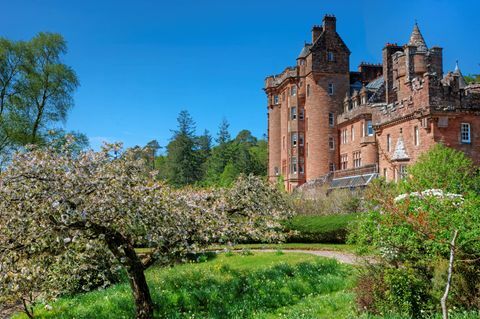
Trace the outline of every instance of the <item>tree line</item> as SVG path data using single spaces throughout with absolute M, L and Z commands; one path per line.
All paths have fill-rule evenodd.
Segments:
M 172 136 L 163 154 L 158 154 L 161 147 L 156 140 L 151 141 L 144 147 L 136 147 L 139 156 L 144 158 L 147 166 L 158 172 L 157 178 L 163 180 L 176 187 L 191 185 L 206 187 L 214 186 L 227 187 L 231 185 L 240 174 L 266 176 L 268 158 L 267 151 L 267 143 L 265 139 L 257 139 L 249 130 L 243 130 L 238 133 L 235 138 L 230 137 L 229 124 L 225 118 L 221 121 L 215 140 L 207 129 L 200 135 L 196 135 L 196 124 L 189 112 L 184 110 L 179 113 L 177 120 L 177 128 L 172 131 Z

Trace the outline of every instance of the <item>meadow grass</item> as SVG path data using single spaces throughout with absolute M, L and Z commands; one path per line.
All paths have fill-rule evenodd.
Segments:
M 351 311 L 352 304 L 346 300 L 354 275 L 354 268 L 340 264 L 333 260 L 300 253 L 263 253 L 255 252 L 251 254 L 221 254 L 205 262 L 183 264 L 169 268 L 151 267 L 146 273 L 153 299 L 156 305 L 155 318 L 273 318 L 277 312 L 288 311 L 287 308 L 297 306 L 323 296 L 322 302 L 329 303 L 343 311 Z M 36 308 L 36 317 L 41 318 L 134 318 L 134 309 L 129 285 L 124 283 L 103 290 L 62 298 L 50 305 L 54 308 L 48 311 L 41 307 Z M 15 318 L 26 318 L 20 314 Z

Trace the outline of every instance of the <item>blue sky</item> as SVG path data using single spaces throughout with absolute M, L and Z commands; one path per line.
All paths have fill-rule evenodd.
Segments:
M 229 120 L 232 136 L 242 129 L 248 129 L 258 137 L 267 132 L 266 101 L 262 88 L 265 76 L 282 71 L 285 66 L 293 64 L 305 40 L 309 41 L 312 24 L 320 24 L 325 13 L 335 14 L 337 18 L 337 30 L 351 50 L 351 70 L 355 69 L 361 61 L 381 62 L 381 50 L 386 42 L 406 43 L 416 19 L 429 46 L 438 45 L 444 48 L 444 70 L 452 70 L 457 59 L 464 74 L 480 73 L 480 42 L 478 38 L 480 1 L 334 1 L 282 0 L 270 1 L 248 0 L 241 1 L 185 0 L 166 1 L 78 0 L 17 0 L 3 2 L 0 23 L 0 35 L 14 40 L 29 39 L 41 31 L 59 32 L 67 39 L 69 51 L 64 60 L 77 71 L 81 85 L 75 95 L 75 106 L 68 118 L 65 128 L 86 133 L 93 147 L 97 148 L 103 140 L 124 142 L 126 146 L 143 145 L 154 138 L 166 146 L 176 123 L 179 110 L 187 109 L 196 121 L 198 133 L 208 128 L 214 135 L 223 117 Z

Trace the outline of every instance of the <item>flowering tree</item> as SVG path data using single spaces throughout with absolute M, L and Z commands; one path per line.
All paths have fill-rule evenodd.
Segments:
M 249 238 L 272 240 L 278 237 L 279 222 L 287 215 L 282 199 L 273 188 L 253 177 L 241 178 L 232 189 L 217 191 L 173 190 L 161 183 L 156 182 L 145 170 L 145 165 L 131 151 L 121 152 L 121 145 L 109 145 L 99 152 L 90 151 L 74 154 L 66 147 L 61 151 L 35 149 L 21 154 L 17 154 L 12 163 L 1 175 L 0 203 L 0 302 L 22 300 L 29 316 L 32 310 L 27 307 L 27 302 L 57 294 L 54 283 L 62 276 L 50 270 L 50 266 L 68 254 L 87 254 L 95 248 L 95 253 L 111 254 L 127 271 L 136 306 L 137 318 L 152 318 L 153 305 L 144 274 L 146 267 L 156 261 L 166 263 L 211 242 L 239 240 Z M 141 260 L 134 249 L 139 245 L 152 248 L 153 252 L 147 260 Z M 80 263 L 87 263 L 89 258 L 75 258 Z M 98 244 L 105 248 L 98 250 Z M 77 249 L 80 244 L 84 249 Z

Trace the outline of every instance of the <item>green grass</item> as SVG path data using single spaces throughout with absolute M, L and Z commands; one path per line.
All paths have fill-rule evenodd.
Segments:
M 303 318 L 294 316 L 305 308 L 311 309 L 317 300 L 322 306 L 315 308 L 326 314 L 332 314 L 338 311 L 346 313 L 354 308 L 348 290 L 352 285 L 354 274 L 354 268 L 340 264 L 333 260 L 306 254 L 294 253 L 262 253 L 256 252 L 252 254 L 222 254 L 206 262 L 182 264 L 168 269 L 156 267 L 150 268 L 146 273 L 152 295 L 157 307 L 155 314 L 156 318 L 272 318 L 278 315 L 288 315 L 292 318 Z M 129 285 L 119 284 L 104 290 L 63 298 L 52 304 L 53 310 L 47 311 L 42 307 L 38 307 L 36 311 L 37 318 L 131 318 L 135 315 Z M 18 314 L 16 318 L 26 318 Z
M 227 249 L 231 250 L 248 249 L 265 249 L 288 250 L 324 250 L 335 251 L 350 252 L 354 252 L 356 248 L 354 245 L 341 244 L 315 243 L 284 243 L 280 244 L 242 244 L 230 246 L 215 245 L 208 248 L 210 250 L 218 250 Z M 142 250 L 143 252 L 147 252 L 149 250 Z

